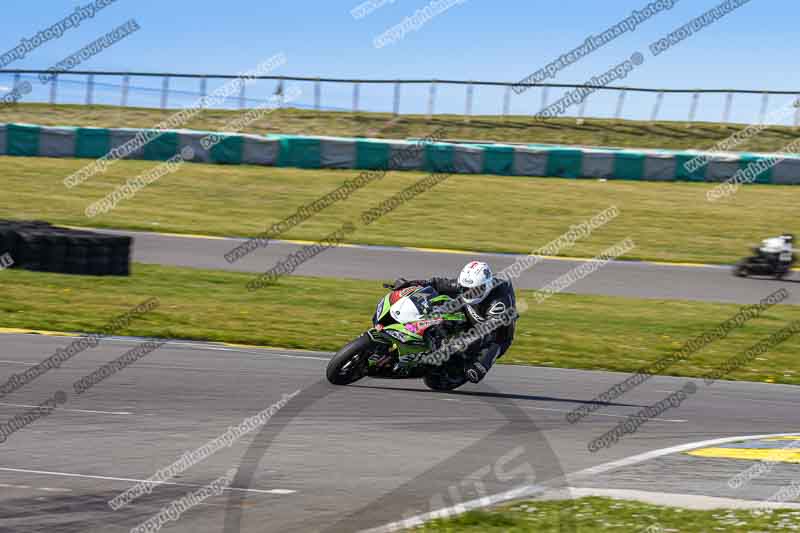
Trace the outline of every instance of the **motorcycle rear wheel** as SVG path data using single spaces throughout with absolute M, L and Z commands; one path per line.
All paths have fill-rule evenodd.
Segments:
M 367 375 L 368 359 L 373 351 L 373 340 L 367 335 L 362 335 L 339 350 L 330 361 L 326 369 L 326 376 L 329 382 L 335 385 L 347 385 L 356 381 Z
M 733 274 L 738 277 L 747 277 L 749 274 L 749 270 L 747 267 L 746 262 L 739 262 L 734 268 Z
M 432 371 L 424 376 L 423 380 L 426 386 L 435 391 L 446 391 L 453 390 L 463 385 L 468 381 L 465 374 L 462 372 L 460 376 L 456 377 L 450 375 L 445 368 L 441 368 Z

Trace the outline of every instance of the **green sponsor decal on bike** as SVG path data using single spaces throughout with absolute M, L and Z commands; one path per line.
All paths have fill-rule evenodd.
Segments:
M 389 330 L 399 332 L 399 334 L 403 336 L 403 338 L 394 337 L 391 333 L 388 334 L 403 343 L 408 342 L 412 342 L 416 341 L 419 342 L 423 341 L 423 337 L 417 334 L 410 331 L 402 324 L 392 324 L 384 328 L 384 331 Z
M 427 346 L 423 345 L 419 345 L 407 344 L 400 343 L 395 345 L 400 357 L 423 352 L 427 351 Z
M 463 313 L 446 313 L 439 315 L 433 315 L 434 318 L 441 318 L 445 320 L 452 321 L 466 321 L 466 315 Z

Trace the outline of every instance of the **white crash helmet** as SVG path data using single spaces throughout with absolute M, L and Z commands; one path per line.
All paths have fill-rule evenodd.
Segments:
M 481 302 L 489 293 L 493 287 L 493 274 L 491 268 L 487 263 L 477 261 L 473 261 L 464 266 L 458 278 L 458 283 L 465 291 L 462 296 L 463 301 L 468 304 L 476 304 Z

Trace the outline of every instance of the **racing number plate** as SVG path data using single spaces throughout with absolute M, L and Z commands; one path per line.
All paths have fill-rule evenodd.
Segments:
M 788 262 L 792 260 L 792 253 L 790 252 L 782 252 L 779 256 L 779 260 L 784 262 Z

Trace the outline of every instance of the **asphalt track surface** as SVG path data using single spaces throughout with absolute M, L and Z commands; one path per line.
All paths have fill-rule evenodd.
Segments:
M 9 436 L 0 453 L 0 532 L 129 531 L 175 499 L 242 465 L 231 489 L 189 510 L 165 531 L 276 532 L 357 531 L 517 487 L 557 486 L 562 475 L 569 474 L 569 485 L 762 499 L 800 472 L 800 465 L 781 465 L 771 474 L 737 491 L 725 488 L 726 480 L 751 462 L 701 458 L 676 453 L 588 473 L 584 469 L 667 447 L 715 438 L 796 431 L 800 423 L 797 387 L 751 383 L 717 382 L 709 387 L 696 380 L 697 393 L 609 448 L 590 454 L 587 444 L 645 405 L 656 403 L 688 382 L 685 378 L 655 377 L 574 425 L 565 420 L 565 414 L 626 377 L 622 374 L 499 365 L 481 385 L 469 384 L 452 393 L 434 393 L 417 380 L 389 381 L 366 379 L 347 387 L 334 387 L 321 380 L 329 354 L 260 349 L 173 341 L 78 396 L 71 384 L 137 344 L 138 340 L 109 338 L 0 400 L 1 423 L 63 389 L 69 399 L 52 413 Z M 258 431 L 225 448 L 120 510 L 112 511 L 105 502 L 223 432 L 297 390 L 302 390 Z M 0 335 L 0 368 L 4 378 L 44 359 L 73 340 L 68 337 L 10 334 Z
M 620 261 L 610 263 L 568 288 L 565 292 L 656 299 L 674 299 L 746 304 L 755 303 L 779 288 L 786 288 L 791 295 L 782 303 L 800 305 L 800 272 L 795 272 L 786 280 L 735 278 L 727 266 L 689 266 Z M 512 264 L 517 256 L 509 254 L 438 252 L 376 246 L 359 246 L 347 245 L 327 250 L 298 267 L 292 274 L 298 275 L 371 280 L 392 280 L 400 277 L 413 278 L 427 278 L 433 275 L 456 276 L 465 262 L 473 259 L 489 262 L 497 271 Z M 134 236 L 133 261 L 145 263 L 257 273 L 265 271 L 301 248 L 302 244 L 283 241 L 271 241 L 267 247 L 257 249 L 245 257 L 231 264 L 224 259 L 224 254 L 245 240 L 230 238 L 206 238 L 166 235 L 156 233 L 98 230 Z M 546 259 L 523 273 L 515 283 L 516 288 L 539 289 L 580 264 L 582 260 Z

